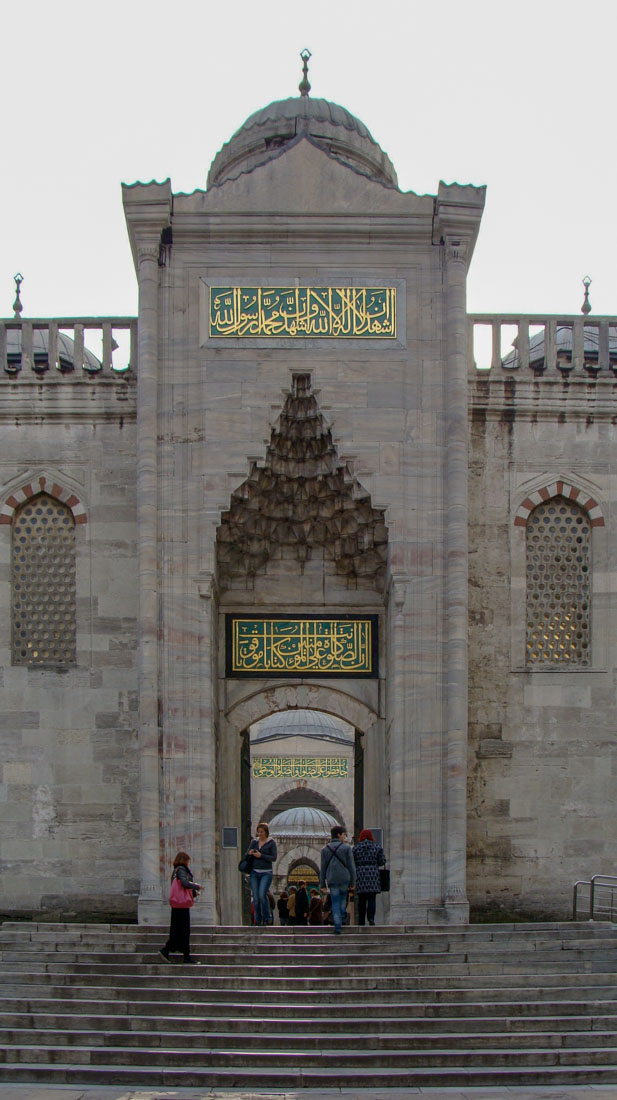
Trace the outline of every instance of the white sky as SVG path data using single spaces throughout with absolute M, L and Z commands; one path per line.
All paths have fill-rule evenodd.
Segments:
M 220 147 L 253 111 L 273 100 L 296 94 L 301 74 L 300 49 L 310 47 L 312 94 L 339 102 L 363 120 L 394 163 L 402 189 L 435 194 L 439 180 L 488 185 L 487 204 L 469 279 L 469 311 L 579 312 L 583 294 L 581 277 L 590 274 L 593 313 L 617 312 L 614 269 L 617 256 L 615 118 L 617 4 L 612 0 L 521 0 L 506 5 L 498 0 L 370 0 L 249 0 L 107 1 L 98 5 L 70 0 L 15 0 L 3 17 L 0 81 L 4 136 L 0 196 L 4 212 L 0 253 L 0 315 L 11 315 L 15 272 L 23 272 L 24 316 L 136 313 L 136 283 L 123 217 L 120 182 L 171 178 L 174 192 L 204 188 L 209 164 Z

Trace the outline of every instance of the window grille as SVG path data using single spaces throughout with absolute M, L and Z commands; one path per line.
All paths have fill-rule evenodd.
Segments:
M 43 492 L 29 500 L 16 512 L 13 524 L 12 585 L 13 664 L 65 666 L 76 662 L 75 523 L 70 509 L 61 502 Z
M 591 524 L 586 512 L 573 501 L 560 497 L 555 497 L 537 506 L 529 515 L 526 532 L 527 559 L 526 564 L 527 595 L 526 602 L 527 626 L 526 661 L 528 665 L 585 667 L 591 664 Z

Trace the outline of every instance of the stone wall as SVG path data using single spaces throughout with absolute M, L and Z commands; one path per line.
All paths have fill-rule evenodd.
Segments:
M 3 914 L 62 916 L 97 913 L 135 917 L 138 888 L 138 825 L 139 773 L 136 736 L 136 626 L 135 405 L 133 381 L 126 377 L 86 378 L 55 372 L 39 378 L 24 371 L 19 377 L 0 379 L 1 420 L 3 445 L 0 475 L 3 521 L 0 525 L 0 673 L 4 693 L 0 724 L 0 894 Z M 68 501 L 75 514 L 77 651 L 76 664 L 62 667 L 11 664 L 11 505 L 44 488 Z
M 614 587 L 617 547 L 613 532 L 617 466 L 617 438 L 612 409 L 612 379 L 581 375 L 565 378 L 555 369 L 542 377 L 496 369 L 485 375 L 473 374 L 470 383 L 470 677 L 468 780 L 468 887 L 472 910 L 516 912 L 538 916 L 569 916 L 573 881 L 598 873 L 614 873 L 617 820 L 615 789 L 616 759 L 614 678 L 615 674 Z M 592 654 L 590 667 L 541 667 L 525 664 L 526 599 L 525 544 L 528 505 L 557 491 L 574 496 L 592 515 Z

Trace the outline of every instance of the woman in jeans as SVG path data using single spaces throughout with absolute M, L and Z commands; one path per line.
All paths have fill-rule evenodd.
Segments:
M 253 858 L 253 863 L 250 878 L 250 883 L 253 901 L 255 922 L 257 926 L 270 924 L 270 908 L 268 900 L 268 892 L 273 878 L 273 864 L 277 858 L 277 847 L 275 841 L 269 838 L 269 827 L 267 823 L 260 821 L 256 831 L 256 838 L 251 841 L 248 852 Z

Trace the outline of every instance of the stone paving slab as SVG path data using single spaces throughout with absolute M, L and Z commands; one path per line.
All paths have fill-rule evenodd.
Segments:
M 390 1088 L 346 1089 L 334 1088 L 273 1091 L 211 1088 L 200 1089 L 188 1088 L 123 1089 L 112 1086 L 80 1086 L 68 1089 L 64 1086 L 23 1084 L 25 1085 L 0 1085 L 0 1100 L 411 1100 L 415 1097 L 422 1097 L 426 1100 L 617 1100 L 617 1085 L 520 1087 L 516 1086 L 465 1088 Z

